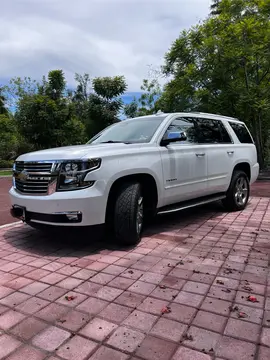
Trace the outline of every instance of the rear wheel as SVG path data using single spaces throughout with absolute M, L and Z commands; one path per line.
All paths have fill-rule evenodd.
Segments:
M 247 174 L 242 171 L 238 170 L 233 172 L 231 183 L 226 195 L 226 198 L 222 201 L 224 206 L 226 210 L 231 211 L 240 211 L 245 209 L 247 205 L 249 199 L 250 189 L 249 180 Z
M 143 227 L 144 219 L 144 200 L 140 183 L 135 182 L 123 184 L 118 193 L 116 200 L 114 211 L 114 231 L 116 239 L 120 242 L 127 245 L 133 245 L 139 242 L 141 235 Z

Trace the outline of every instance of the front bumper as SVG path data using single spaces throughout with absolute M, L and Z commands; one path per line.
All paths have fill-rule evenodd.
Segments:
M 56 192 L 50 195 L 44 196 L 37 196 L 23 195 L 19 193 L 12 187 L 9 192 L 12 206 L 11 212 L 12 216 L 27 222 L 32 222 L 56 226 L 90 226 L 103 224 L 105 222 L 106 208 L 107 205 L 105 196 L 95 187 L 86 189 L 69 192 Z
M 10 212 L 13 217 L 21 220 L 28 223 L 32 222 L 47 223 L 52 223 L 56 225 L 63 224 L 72 224 L 74 223 L 78 224 L 82 222 L 82 213 L 78 211 L 56 213 L 54 214 L 48 214 L 38 213 L 27 211 L 24 207 L 16 205 L 13 205 Z

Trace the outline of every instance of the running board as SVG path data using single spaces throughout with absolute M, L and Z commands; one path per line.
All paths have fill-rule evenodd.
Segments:
M 191 208 L 207 204 L 213 202 L 219 201 L 227 197 L 226 196 L 225 194 L 219 194 L 221 195 L 216 195 L 214 196 L 201 198 L 183 202 L 167 206 L 164 207 L 157 210 L 157 214 L 159 214 L 159 215 L 172 213 Z

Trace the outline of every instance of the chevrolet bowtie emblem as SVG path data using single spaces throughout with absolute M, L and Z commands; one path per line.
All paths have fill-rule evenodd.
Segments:
M 29 179 L 29 175 L 27 171 L 23 170 L 23 171 L 16 173 L 15 174 L 15 178 L 21 181 L 27 181 Z

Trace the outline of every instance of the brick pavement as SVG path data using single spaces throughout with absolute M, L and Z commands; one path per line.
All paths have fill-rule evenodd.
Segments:
M 60 360 L 209 360 L 270 360 L 270 279 L 268 265 L 270 250 L 270 199 L 254 197 L 246 210 L 239 213 L 223 213 L 221 207 L 213 204 L 203 208 L 159 218 L 156 224 L 149 229 L 139 245 L 133 248 L 119 248 L 110 243 L 96 240 L 89 235 L 77 233 L 68 237 L 64 234 L 49 238 L 25 226 L 17 226 L 0 230 L 0 359 L 15 360 Z

